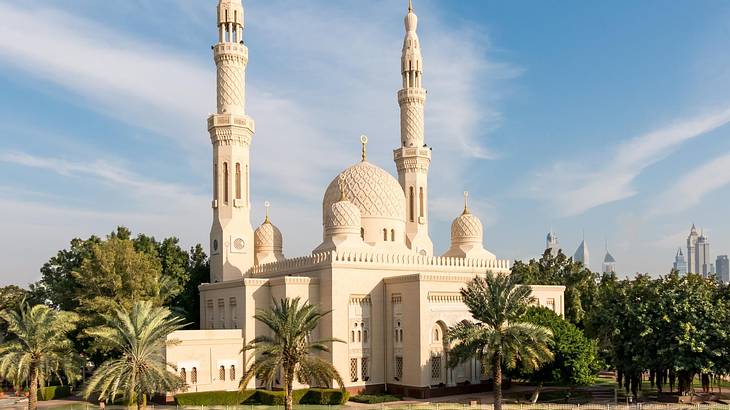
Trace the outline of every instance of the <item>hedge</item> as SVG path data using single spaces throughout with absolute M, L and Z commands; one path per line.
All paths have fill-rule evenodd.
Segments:
M 177 405 L 186 406 L 201 406 L 224 405 L 236 406 L 245 402 L 256 402 L 257 390 L 246 390 L 241 392 L 237 391 L 217 391 L 201 392 L 183 393 L 175 395 L 175 401 Z
M 300 404 L 329 405 L 340 405 L 346 403 L 349 397 L 347 391 L 332 389 L 310 388 L 300 400 Z
M 389 402 L 398 401 L 402 400 L 401 397 L 389 394 L 361 394 L 352 397 L 348 400 L 359 403 L 373 404 Z
M 69 386 L 50 386 L 48 387 L 42 387 L 38 389 L 38 400 L 44 401 L 63 398 L 71 395 L 71 391 Z
M 211 406 L 218 405 L 235 406 L 241 404 L 258 404 L 274 406 L 279 405 L 283 405 L 285 400 L 285 391 L 270 391 L 269 390 L 246 390 L 242 392 L 232 391 L 215 391 L 205 392 L 183 393 L 175 395 L 175 404 L 182 406 Z M 318 404 L 327 405 L 331 404 L 336 405 L 345 403 L 348 397 L 347 393 L 337 389 L 313 389 L 299 389 L 293 391 L 293 404 Z

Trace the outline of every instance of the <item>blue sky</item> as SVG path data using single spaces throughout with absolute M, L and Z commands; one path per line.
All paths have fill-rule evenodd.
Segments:
M 585 231 L 594 269 L 599 269 L 606 239 L 622 273 L 667 272 L 693 221 L 710 236 L 713 256 L 730 252 L 730 186 L 730 3 L 724 1 L 560 2 L 415 0 L 424 57 L 424 85 L 429 91 L 426 112 L 426 140 L 434 149 L 430 176 L 431 234 L 439 253 L 448 247 L 449 222 L 461 211 L 462 190 L 470 190 L 471 206 L 484 222 L 486 247 L 502 258 L 528 259 L 542 251 L 546 232 L 552 227 L 570 255 Z M 214 0 L 44 1 L 0 1 L 0 259 L 0 284 L 33 282 L 39 278 L 39 266 L 74 237 L 109 233 L 117 224 L 160 237 L 178 235 L 184 244 L 206 243 L 210 224 L 210 147 L 204 118 L 215 109 L 214 68 L 209 48 L 216 38 Z M 399 144 L 397 92 L 400 85 L 399 60 L 406 0 L 310 1 L 247 0 L 245 38 L 251 54 L 247 74 L 248 111 L 258 125 L 252 149 L 253 220 L 263 220 L 263 201 L 270 200 L 272 219 L 283 231 L 286 256 L 310 253 L 321 237 L 321 199 L 329 180 L 359 158 L 359 134 L 369 135 L 369 160 L 394 173 L 391 150 Z

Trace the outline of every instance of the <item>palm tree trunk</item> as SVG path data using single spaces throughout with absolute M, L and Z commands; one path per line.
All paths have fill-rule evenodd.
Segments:
M 286 391 L 285 398 L 285 410 L 292 410 L 293 406 L 293 385 L 294 371 L 293 367 L 285 369 L 285 393 Z
M 493 371 L 494 394 L 495 400 L 494 406 L 494 410 L 502 410 L 502 372 L 501 363 L 502 357 L 501 353 L 496 353 L 494 358 Z
M 38 379 L 38 373 L 37 368 L 35 363 L 31 363 L 29 371 L 30 377 L 29 395 L 28 402 L 28 410 L 37 410 Z

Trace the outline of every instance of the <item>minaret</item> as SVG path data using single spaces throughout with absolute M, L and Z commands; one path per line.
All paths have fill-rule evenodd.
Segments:
M 217 70 L 217 112 L 208 117 L 208 128 L 213 148 L 213 222 L 211 230 L 211 250 L 210 265 L 212 282 L 232 280 L 242 276 L 254 265 L 254 252 L 253 229 L 250 221 L 249 160 L 249 150 L 254 131 L 254 122 L 245 112 L 245 70 L 248 59 L 248 51 L 243 42 L 244 12 L 241 0 L 219 0 L 217 13 L 218 41 L 213 47 L 213 55 Z
M 416 32 L 417 26 L 417 17 L 413 11 L 412 2 L 409 0 L 408 12 L 405 18 L 405 36 L 402 51 L 401 68 L 403 87 L 397 94 L 400 111 L 401 143 L 399 148 L 394 150 L 394 160 L 396 164 L 399 180 L 405 194 L 407 203 L 406 216 L 406 239 L 408 247 L 422 254 L 433 255 L 433 245 L 428 233 L 428 171 L 431 159 L 431 150 L 424 142 L 424 105 L 427 91 L 422 87 L 422 72 L 423 66 L 419 40 Z

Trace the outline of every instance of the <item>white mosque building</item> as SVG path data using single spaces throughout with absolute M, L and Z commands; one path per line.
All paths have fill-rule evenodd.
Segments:
M 189 391 L 236 390 L 244 365 L 254 358 L 240 352 L 243 345 L 267 330 L 252 317 L 258 309 L 268 309 L 275 298 L 300 297 L 331 313 L 324 317 L 313 338 L 339 338 L 346 343 L 333 343 L 327 358 L 339 370 L 350 392 L 387 390 L 413 397 L 427 397 L 483 389 L 482 382 L 488 377 L 474 360 L 451 369 L 446 366 L 449 347 L 443 340 L 448 327 L 471 317 L 459 292 L 472 278 L 491 272 L 508 273 L 512 264 L 484 248 L 483 225 L 467 206 L 456 210 L 451 228 L 451 245 L 444 254 L 435 254 L 429 232 L 428 174 L 433 152 L 426 144 L 424 128 L 424 106 L 427 91 L 423 86 L 424 63 L 416 30 L 418 21 L 410 3 L 405 19 L 405 36 L 400 64 L 402 87 L 397 93 L 401 123 L 401 138 L 393 137 L 396 176 L 366 159 L 366 137 L 362 138 L 362 153 L 355 163 L 335 176 L 323 192 L 321 241 L 308 255 L 292 258 L 283 256 L 283 234 L 268 217 L 254 231 L 250 218 L 250 157 L 255 129 L 253 120 L 245 111 L 245 73 L 249 51 L 242 40 L 244 10 L 240 0 L 219 0 L 217 15 L 218 42 L 212 48 L 217 70 L 217 112 L 206 119 L 213 149 L 213 222 L 210 234 L 211 282 L 200 286 L 201 330 L 176 331 L 169 337 L 179 342 L 167 348 L 167 358 L 189 385 Z M 532 286 L 536 302 L 562 315 L 564 286 Z M 259 380 L 251 381 L 250 388 L 262 386 Z

